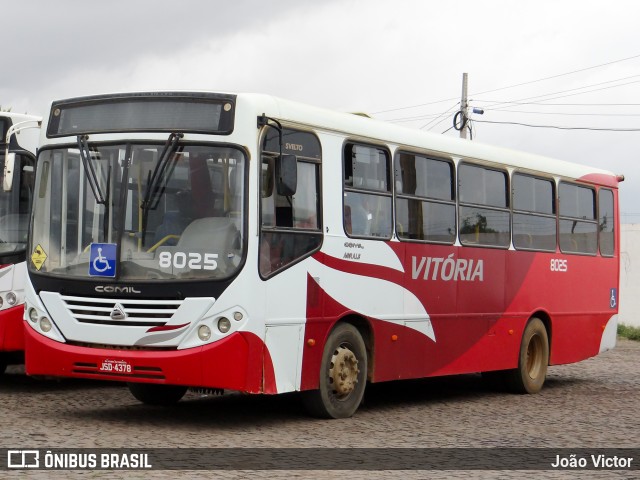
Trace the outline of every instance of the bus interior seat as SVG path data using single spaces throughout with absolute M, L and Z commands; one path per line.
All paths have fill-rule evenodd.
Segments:
M 238 232 L 233 221 L 225 217 L 207 217 L 197 219 L 193 221 L 186 227 L 179 240 L 176 246 L 178 250 L 187 252 L 190 251 L 199 251 L 205 248 L 211 252 L 226 256 L 231 250 L 236 248 L 234 244 L 237 238 Z

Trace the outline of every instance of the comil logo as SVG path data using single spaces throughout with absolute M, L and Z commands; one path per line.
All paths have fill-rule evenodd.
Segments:
M 39 459 L 39 450 L 8 450 L 7 457 L 7 467 L 10 469 L 24 469 L 39 468 L 40 464 Z
M 111 319 L 116 320 L 122 320 L 126 319 L 127 316 L 122 305 L 119 303 L 117 303 L 112 310 L 110 316 Z

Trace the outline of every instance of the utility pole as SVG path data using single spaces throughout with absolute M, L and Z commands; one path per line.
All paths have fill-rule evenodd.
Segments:
M 468 82 L 468 74 L 463 72 L 462 90 L 460 106 L 460 110 L 461 114 L 460 117 L 461 127 L 459 131 L 460 133 L 460 138 L 467 139 L 467 133 L 466 124 L 467 120 L 468 100 L 468 93 L 467 88 Z

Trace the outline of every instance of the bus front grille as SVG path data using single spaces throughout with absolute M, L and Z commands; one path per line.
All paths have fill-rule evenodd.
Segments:
M 62 295 L 61 297 L 69 313 L 77 322 L 87 324 L 150 327 L 164 326 L 174 315 L 183 302 L 179 300 L 149 300 L 90 298 Z

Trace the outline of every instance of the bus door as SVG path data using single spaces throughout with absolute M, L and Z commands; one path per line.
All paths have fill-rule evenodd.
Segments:
M 300 387 L 300 373 L 305 323 L 319 319 L 308 319 L 309 302 L 318 296 L 308 295 L 309 275 L 304 259 L 319 249 L 322 242 L 320 199 L 320 145 L 316 136 L 311 133 L 285 129 L 280 133 L 277 129 L 269 127 L 263 141 L 260 188 L 261 193 L 259 263 L 259 273 L 265 284 L 265 342 L 274 366 L 278 391 L 289 391 Z M 285 191 L 277 184 L 282 165 L 280 155 L 296 155 L 297 183 L 295 192 Z M 314 311 L 320 313 L 322 309 L 312 305 Z

